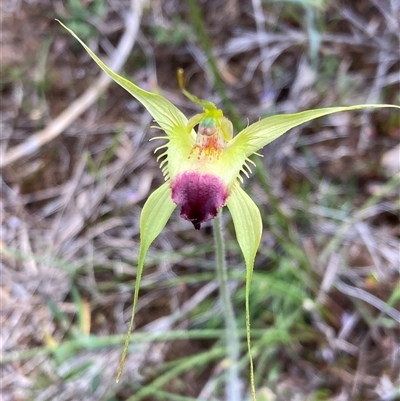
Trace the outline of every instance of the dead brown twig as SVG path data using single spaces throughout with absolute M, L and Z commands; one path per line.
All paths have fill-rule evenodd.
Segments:
M 95 82 L 77 99 L 66 109 L 52 121 L 49 124 L 46 128 L 36 133 L 23 143 L 8 150 L 5 155 L 0 155 L 0 169 L 18 160 L 35 152 L 62 133 L 69 125 L 92 105 L 112 81 L 106 74 L 102 73 L 96 82 Z M 146 0 L 131 0 L 130 11 L 127 16 L 125 23 L 125 31 L 117 47 L 109 64 L 111 69 L 117 72 L 121 69 L 130 53 L 135 42 L 139 28 L 143 7 Z

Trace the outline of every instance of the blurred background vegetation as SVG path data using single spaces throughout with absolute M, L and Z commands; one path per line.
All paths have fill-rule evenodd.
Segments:
M 163 181 L 153 151 L 159 143 L 147 141 L 157 133 L 147 112 L 115 83 L 99 94 L 99 70 L 79 45 L 54 21 L 59 17 L 105 59 L 113 61 L 125 51 L 122 73 L 146 89 L 160 92 L 191 117 L 200 111 L 182 96 L 175 78 L 177 68 L 184 67 L 190 92 L 217 103 L 234 122 L 236 130 L 266 115 L 320 107 L 371 102 L 400 103 L 400 3 L 396 0 L 325 1 L 321 0 L 151 0 L 147 1 L 65 0 L 3 0 L 0 5 L 1 29 L 1 272 L 1 400 L 22 400 L 222 400 L 226 361 L 222 309 L 218 298 L 211 225 L 205 225 L 198 233 L 176 213 L 150 250 L 142 283 L 136 324 L 122 381 L 114 383 L 130 313 L 138 252 L 140 210 L 149 193 Z M 259 401 L 334 401 L 398 400 L 400 396 L 399 277 L 400 251 L 399 189 L 400 113 L 385 108 L 376 112 L 340 113 L 297 128 L 263 150 L 252 178 L 244 184 L 262 212 L 264 229 L 251 291 L 253 353 Z M 244 266 L 228 213 L 225 219 L 231 290 L 242 341 L 241 384 L 248 394 L 249 376 L 244 327 Z M 93 92 L 90 102 L 83 102 L 88 90 Z

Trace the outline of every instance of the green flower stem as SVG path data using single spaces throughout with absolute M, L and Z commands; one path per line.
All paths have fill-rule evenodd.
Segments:
M 240 348 L 239 335 L 237 327 L 232 303 L 228 287 L 228 281 L 227 268 L 225 254 L 225 246 L 222 227 L 222 214 L 220 210 L 213 222 L 215 246 L 216 250 L 217 272 L 220 288 L 220 293 L 222 301 L 226 333 L 226 338 L 227 354 L 229 358 L 229 363 L 227 380 L 225 390 L 226 400 L 233 401 L 239 401 L 242 399 L 241 395 L 239 378 L 238 365 L 240 354 Z

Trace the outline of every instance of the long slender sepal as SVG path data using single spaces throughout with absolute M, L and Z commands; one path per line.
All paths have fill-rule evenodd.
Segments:
M 154 119 L 167 134 L 173 137 L 179 136 L 184 139 L 186 139 L 189 146 L 191 146 L 189 135 L 186 133 L 187 119 L 181 111 L 165 98 L 155 93 L 149 92 L 139 87 L 127 79 L 114 72 L 96 56 L 96 55 L 72 30 L 65 26 L 62 22 L 58 21 L 71 35 L 77 39 L 91 57 L 103 71 L 107 74 L 118 84 L 126 90 L 142 104 L 152 116 Z
M 204 110 L 217 110 L 217 108 L 214 103 L 201 99 L 187 91 L 185 88 L 185 84 L 184 71 L 181 67 L 177 71 L 177 77 L 179 86 L 182 92 L 188 99 L 204 108 Z
M 171 191 L 169 186 L 169 182 L 166 182 L 154 192 L 150 196 L 147 200 L 143 208 L 140 219 L 140 246 L 136 279 L 134 293 L 132 312 L 131 318 L 120 363 L 116 380 L 118 383 L 122 374 L 126 357 L 135 316 L 141 279 L 146 255 L 151 244 L 165 226 L 176 206 L 171 199 Z
M 249 303 L 250 289 L 256 253 L 261 240 L 262 228 L 262 222 L 259 210 L 253 201 L 240 186 L 236 183 L 233 188 L 230 196 L 227 202 L 227 206 L 232 216 L 233 221 L 238 242 L 244 257 L 246 266 L 246 289 L 245 293 L 246 313 L 246 329 L 248 350 L 250 362 L 250 378 L 252 397 L 253 401 L 256 400 L 253 362 L 251 354 L 250 321 L 250 308 Z
M 236 151 L 240 150 L 243 155 L 247 157 L 281 136 L 291 129 L 316 118 L 339 112 L 372 108 L 382 108 L 387 107 L 396 108 L 400 108 L 400 106 L 384 104 L 380 105 L 376 104 L 363 104 L 359 105 L 342 107 L 333 107 L 310 110 L 292 114 L 284 114 L 268 117 L 252 124 L 239 133 L 231 142 L 230 147 Z

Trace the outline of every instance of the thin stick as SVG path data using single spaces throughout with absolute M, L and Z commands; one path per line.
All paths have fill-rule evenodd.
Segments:
M 228 281 L 227 268 L 225 254 L 225 246 L 222 227 L 222 215 L 220 211 L 213 222 L 215 246 L 216 250 L 217 273 L 220 286 L 220 292 L 223 308 L 225 324 L 227 353 L 229 360 L 228 375 L 225 390 L 225 399 L 228 401 L 238 401 L 242 400 L 239 380 L 238 365 L 240 353 L 240 348 L 239 335 L 236 323 L 232 302 L 230 296 L 228 285 Z
M 44 145 L 58 136 L 75 120 L 83 113 L 97 100 L 99 96 L 108 86 L 113 81 L 106 74 L 102 73 L 98 80 L 91 85 L 86 91 L 59 115 L 44 129 L 31 136 L 28 140 L 8 150 L 5 155 L 0 156 L 0 169 L 12 163 L 37 151 Z M 127 16 L 125 27 L 125 31 L 110 61 L 109 65 L 116 73 L 120 70 L 126 61 L 136 40 L 137 34 L 139 29 L 144 0 L 131 0 L 131 9 Z

